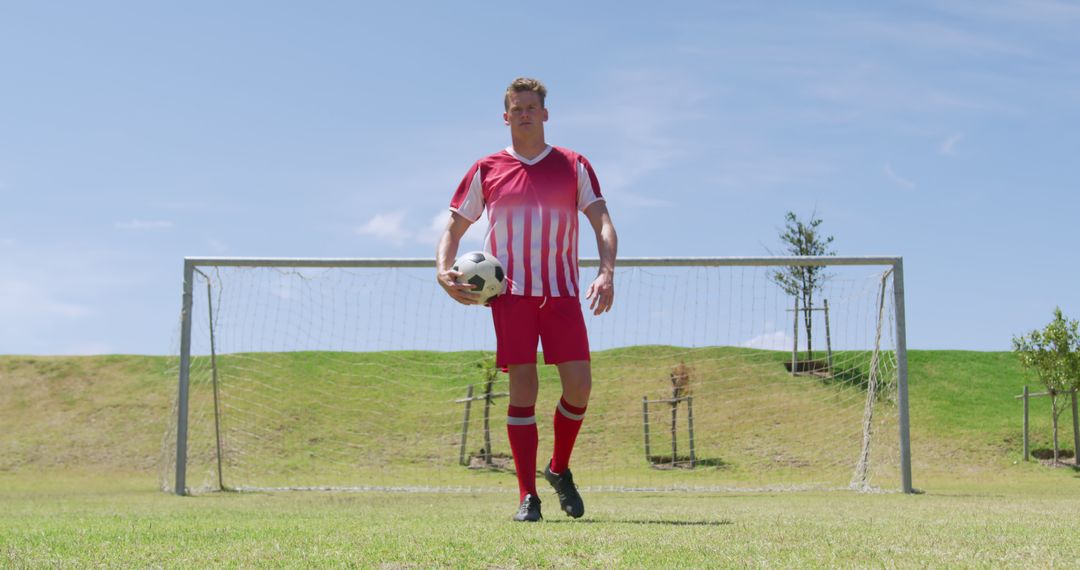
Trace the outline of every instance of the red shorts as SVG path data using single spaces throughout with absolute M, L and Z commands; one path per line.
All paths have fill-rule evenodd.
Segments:
M 496 365 L 504 370 L 509 365 L 537 363 L 538 341 L 542 341 L 545 364 L 556 364 L 580 360 L 590 360 L 588 339 L 580 302 L 577 297 L 536 297 L 505 294 L 497 297 L 490 303 L 497 341 Z

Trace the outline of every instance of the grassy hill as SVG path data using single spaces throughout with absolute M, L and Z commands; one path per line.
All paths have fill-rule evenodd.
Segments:
M 168 359 L 163 357 L 129 356 L 57 357 L 1 356 L 0 367 L 0 473 L 48 471 L 155 474 L 176 384 Z M 913 455 L 916 483 L 926 477 L 946 477 L 951 473 L 1033 468 L 1013 465 L 1020 458 L 1021 404 L 1013 398 L 1030 379 L 1011 354 L 955 351 L 912 351 L 909 355 Z M 414 383 L 417 390 L 444 390 L 446 394 L 463 395 L 465 385 L 475 380 L 476 354 L 410 356 L 422 360 L 417 375 L 400 377 L 400 382 Z M 649 372 L 645 364 L 669 348 L 655 347 L 597 354 L 597 384 L 618 385 L 618 379 L 603 377 L 604 362 L 616 360 Z M 1049 402 L 1044 397 L 1033 405 L 1033 435 L 1037 447 L 1049 445 Z M 311 374 L 313 354 L 280 357 L 279 367 L 289 368 L 294 375 Z M 742 420 L 749 435 L 769 433 L 771 418 L 747 412 Z M 828 401 L 822 397 L 789 399 L 784 407 L 806 407 L 798 413 L 808 416 L 824 413 L 826 403 L 812 409 L 808 403 Z M 544 368 L 542 400 L 558 389 L 553 369 Z M 707 371 L 710 362 L 722 362 L 724 348 L 702 354 L 696 367 Z M 337 355 L 343 366 L 392 366 L 387 364 L 361 362 L 363 355 Z M 640 409 L 641 389 L 633 385 L 619 395 Z M 708 432 L 710 419 L 703 404 L 695 417 L 700 433 Z M 604 392 L 597 390 L 591 410 L 600 415 L 606 407 Z M 319 438 L 295 437 L 292 446 L 319 447 Z M 641 444 L 633 425 L 625 445 L 637 449 Z M 654 384 L 656 397 L 663 396 L 663 370 Z M 1071 432 L 1062 430 L 1062 447 L 1071 449 Z M 445 411 L 453 422 L 461 421 L 459 407 Z M 503 445 L 504 433 L 495 431 L 496 451 Z M 595 421 L 591 428 L 602 432 L 604 426 Z M 397 426 L 394 431 L 409 431 L 407 426 Z M 774 381 L 784 382 L 780 372 Z
M 166 418 L 175 390 L 175 380 L 166 376 L 166 359 L 161 357 L 129 356 L 55 357 L 1 356 L 0 361 L 0 434 L 0 471 L 35 470 L 78 470 L 136 472 L 152 472 L 156 469 Z
M 1021 394 L 1026 383 L 1034 393 L 1043 390 L 1034 375 L 1022 369 L 1016 357 L 1007 352 L 937 351 L 914 351 L 909 354 L 912 423 L 914 447 L 928 452 L 953 450 L 956 454 L 953 463 L 1011 463 L 1019 459 L 1022 453 L 1022 402 L 1014 397 Z M 1033 449 L 1048 448 L 1051 444 L 1050 402 L 1048 398 L 1036 398 L 1031 401 L 1031 436 Z M 1072 449 L 1071 424 L 1066 412 L 1062 417 L 1061 448 Z M 942 462 L 948 463 L 948 458 L 940 458 Z M 946 447 L 939 442 L 949 442 Z
M 914 479 L 925 495 L 826 493 L 587 493 L 587 517 L 578 521 L 559 516 L 551 490 L 543 487 L 545 524 L 527 526 L 508 522 L 517 497 L 494 493 L 211 493 L 183 499 L 155 491 L 158 458 L 176 383 L 169 359 L 158 357 L 0 357 L 0 566 L 16 568 L 57 567 L 525 567 L 865 567 L 870 560 L 897 567 L 1063 567 L 1080 557 L 1076 539 L 1074 471 L 1019 462 L 1021 406 L 1014 398 L 1026 380 L 1011 354 L 941 351 L 910 354 Z M 403 358 L 415 375 L 386 380 L 415 394 L 463 395 L 464 386 L 476 380 L 479 355 L 302 353 L 266 358 L 278 376 L 310 381 L 328 360 L 353 371 L 400 371 Z M 809 425 L 832 425 L 814 416 L 844 410 L 835 397 L 860 391 L 824 383 L 791 384 L 783 372 L 782 355 L 756 355 L 764 361 L 755 380 L 715 378 L 697 393 L 705 403 L 712 387 L 786 396 L 776 401 Z M 596 417 L 616 401 L 641 398 L 643 385 L 631 382 L 635 376 L 648 379 L 651 396 L 663 396 L 665 368 L 652 364 L 679 352 L 662 346 L 597 354 L 598 385 L 605 384 L 588 412 Z M 767 398 L 744 408 L 740 433 L 721 432 L 720 440 L 761 446 L 771 436 L 783 436 Z M 754 354 L 736 349 L 709 349 L 696 354 L 692 365 L 703 378 L 744 366 Z M 293 426 L 279 435 L 294 442 L 269 459 L 297 461 L 296 449 L 325 452 L 326 441 Z M 294 405 L 285 420 L 326 422 L 335 418 L 333 398 L 321 414 Z M 292 402 L 302 391 L 267 385 L 268 399 Z M 222 360 L 221 371 L 250 368 L 242 355 Z M 549 402 L 557 383 L 546 368 L 541 398 Z M 1033 410 L 1044 420 L 1035 430 L 1047 441 L 1045 398 Z M 596 420 L 592 437 L 609 437 L 614 423 Z M 741 471 L 738 445 L 726 456 L 734 466 L 708 469 Z M 817 441 L 817 454 L 831 443 L 813 430 L 801 430 Z M 372 426 L 386 425 L 394 406 L 374 406 L 384 414 Z M 368 425 L 365 430 L 377 444 L 393 440 Z M 513 479 L 506 474 L 477 473 L 481 478 Z M 703 404 L 699 430 L 710 430 Z M 611 362 L 624 363 L 617 377 L 611 376 Z M 756 477 L 753 467 L 732 476 Z M 459 421 L 460 406 L 446 414 Z M 446 466 L 419 473 L 441 474 Z M 418 405 L 404 403 L 410 415 Z

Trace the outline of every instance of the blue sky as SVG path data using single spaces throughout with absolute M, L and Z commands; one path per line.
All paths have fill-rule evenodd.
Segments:
M 694 3 L 591 3 L 131 2 L 4 3 L 0 11 L 0 354 L 169 353 L 178 313 L 183 256 L 430 257 L 450 194 L 472 161 L 509 144 L 500 102 L 505 85 L 518 74 L 540 77 L 550 87 L 548 141 L 583 152 L 596 167 L 620 236 L 621 256 L 746 256 L 776 251 L 784 212 L 818 213 L 841 255 L 901 255 L 905 258 L 909 347 L 1007 350 L 1011 336 L 1048 323 L 1055 305 L 1080 318 L 1077 222 L 1080 212 L 1080 3 L 1061 1 Z M 584 238 L 582 255 L 594 255 L 595 245 Z

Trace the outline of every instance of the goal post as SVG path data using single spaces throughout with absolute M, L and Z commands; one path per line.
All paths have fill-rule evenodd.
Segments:
M 584 488 L 615 490 L 710 490 L 836 488 L 890 488 L 912 494 L 903 267 L 902 257 L 827 257 L 725 257 L 621 258 L 617 263 L 615 308 L 601 317 L 587 316 L 593 353 L 594 391 L 574 461 Z M 514 485 L 497 402 L 490 441 L 472 463 L 466 457 L 465 441 L 485 441 L 489 426 L 469 425 L 468 407 L 456 403 L 482 385 L 480 368 L 490 365 L 495 342 L 488 311 L 451 302 L 436 284 L 432 259 L 314 259 L 185 257 L 175 405 L 162 452 L 162 489 L 183 495 L 204 490 L 306 489 L 506 490 Z M 779 267 L 822 266 L 832 273 L 823 294 L 832 312 L 830 358 L 826 369 L 796 378 L 788 374 L 792 330 L 778 316 L 791 311 L 787 296 L 768 276 Z M 671 457 L 649 455 L 649 413 L 644 419 L 646 443 L 641 441 L 643 399 L 671 407 L 669 413 L 651 414 L 672 423 L 654 425 L 654 449 L 670 449 Z M 674 444 L 690 401 L 690 435 L 697 457 L 685 462 Z M 557 402 L 557 380 L 541 358 L 541 411 Z M 690 372 L 673 394 L 676 365 Z M 599 260 L 582 259 L 582 283 Z M 542 431 L 551 426 L 545 410 L 539 414 Z

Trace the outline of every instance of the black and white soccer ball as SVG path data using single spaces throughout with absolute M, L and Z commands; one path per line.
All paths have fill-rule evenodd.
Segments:
M 477 304 L 485 304 L 495 297 L 503 292 L 505 285 L 505 276 L 503 268 L 498 259 L 492 255 L 481 251 L 473 251 L 461 255 L 455 262 L 453 269 L 462 273 L 458 278 L 459 283 L 468 283 L 473 286 L 472 291 L 481 294 Z

